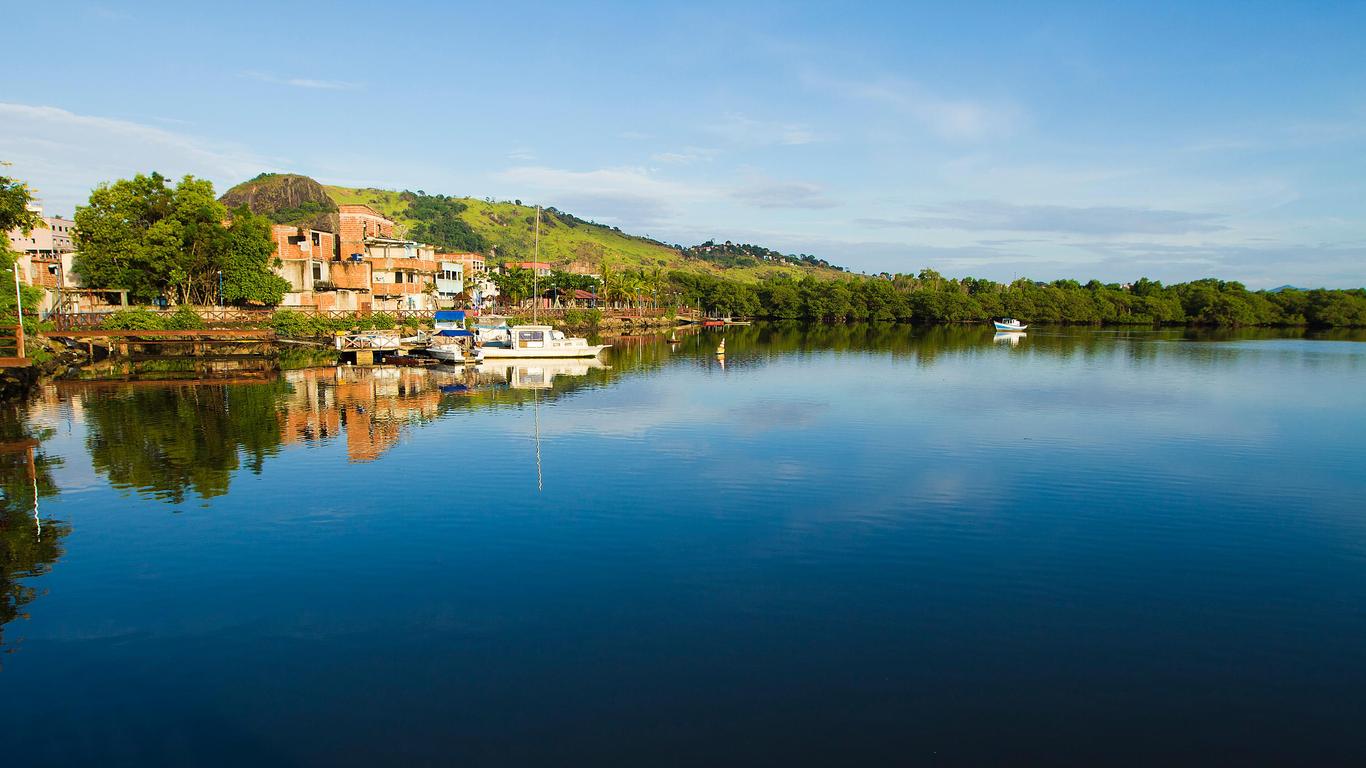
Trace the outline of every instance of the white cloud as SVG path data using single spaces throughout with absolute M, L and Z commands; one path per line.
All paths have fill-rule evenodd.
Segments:
M 185 174 L 208 178 L 220 186 L 239 181 L 280 165 L 239 146 L 210 142 L 159 127 L 119 119 L 77 114 L 60 108 L 0 102 L 0 157 L 15 164 L 10 173 L 31 183 L 49 211 L 70 214 L 76 205 L 83 204 L 96 184 L 155 170 L 173 178 Z
M 915 229 L 947 229 L 977 231 L 1012 231 L 1069 233 L 1090 235 L 1207 233 L 1228 230 L 1227 226 L 1218 222 L 1225 217 L 1218 214 L 1123 206 L 1104 206 L 1022 205 L 990 200 L 974 200 L 922 207 L 911 215 L 895 218 L 863 218 L 857 223 L 872 227 L 901 227 Z
M 651 160 L 662 164 L 677 165 L 685 165 L 700 161 L 710 161 L 719 154 L 719 150 L 708 148 L 688 146 L 676 151 L 661 152 L 651 156 Z
M 575 171 L 538 166 L 524 166 L 509 169 L 493 175 L 496 180 L 521 190 L 515 196 L 524 199 L 542 195 L 546 202 L 584 217 L 622 226 L 656 226 L 670 220 L 675 214 L 675 204 L 715 197 L 718 191 L 709 187 L 689 185 L 661 179 L 642 168 L 628 167 L 609 168 L 586 171 Z
M 362 88 L 362 84 L 346 81 L 318 79 L 298 77 L 282 77 L 258 71 L 244 71 L 241 76 L 263 82 L 278 85 L 283 85 L 301 88 L 319 90 L 357 90 Z
M 1023 112 L 1013 104 L 995 103 L 972 99 L 944 97 L 913 81 L 897 78 L 881 78 L 870 80 L 841 79 L 822 74 L 809 73 L 802 78 L 808 85 L 890 110 L 897 115 L 912 119 L 943 138 L 953 140 L 976 140 L 1012 133 L 1023 121 Z
M 760 208 L 778 209 L 782 208 L 819 209 L 837 207 L 839 202 L 825 196 L 823 188 L 818 185 L 806 182 L 782 181 L 762 181 L 736 189 L 731 193 L 733 197 Z
M 703 126 L 703 130 L 734 144 L 763 146 L 768 145 L 801 145 L 813 143 L 821 140 L 814 130 L 804 124 L 765 121 L 753 119 L 738 113 L 725 114 L 718 122 Z

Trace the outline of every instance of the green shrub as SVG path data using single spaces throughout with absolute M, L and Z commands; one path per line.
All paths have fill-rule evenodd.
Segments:
M 151 310 L 143 308 L 129 308 L 115 311 L 103 320 L 101 327 L 107 330 L 167 330 L 167 320 L 160 314 Z
M 570 308 L 565 311 L 564 318 L 564 324 L 569 327 L 587 329 L 595 329 L 599 326 L 602 316 L 601 310 L 595 309 Z
M 164 318 L 166 328 L 172 330 L 197 330 L 205 328 L 206 324 L 195 309 L 188 305 L 180 305 L 168 318 Z

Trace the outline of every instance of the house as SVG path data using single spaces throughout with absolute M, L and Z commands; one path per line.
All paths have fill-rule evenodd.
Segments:
M 477 253 L 464 252 L 437 254 L 437 260 L 444 262 L 458 262 L 462 267 L 463 286 L 469 297 L 469 305 L 478 308 L 492 302 L 499 294 L 497 286 L 492 280 L 484 256 Z
M 17 255 L 15 265 L 22 283 L 47 289 L 38 309 L 42 314 L 57 310 L 59 301 L 64 312 L 94 311 L 127 304 L 126 291 L 115 289 L 104 291 L 93 291 L 85 288 L 73 270 L 75 251 L 74 238 L 75 220 L 57 216 L 43 216 L 41 205 L 30 204 L 28 210 L 39 215 L 40 223 L 26 234 L 17 229 L 8 233 L 9 249 Z
M 463 289 L 463 266 L 457 261 L 438 262 L 434 247 L 397 237 L 394 222 L 366 205 L 349 204 L 339 206 L 337 233 L 278 224 L 271 229 L 280 263 L 276 271 L 292 285 L 281 305 L 355 311 L 434 310 L 442 306 L 452 306 Z
M 538 277 L 548 277 L 552 271 L 551 264 L 544 262 L 528 261 L 526 262 L 518 262 L 513 265 L 518 268 L 528 270 L 533 270 Z
M 273 225 L 272 235 L 280 261 L 275 271 L 290 282 L 291 288 L 281 302 L 281 306 L 354 311 L 370 305 L 370 267 L 362 260 L 342 260 L 339 255 L 339 237 L 334 233 L 286 225 Z
M 433 247 L 411 241 L 388 237 L 367 237 L 364 242 L 365 260 L 372 268 L 371 291 L 374 311 L 429 310 L 439 309 L 435 280 L 439 267 Z

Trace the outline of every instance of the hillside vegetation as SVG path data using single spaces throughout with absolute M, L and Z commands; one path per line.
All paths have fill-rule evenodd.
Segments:
M 309 177 L 295 174 L 263 173 L 228 190 L 218 199 L 231 210 L 245 206 L 254 214 L 265 216 L 273 223 L 295 225 L 334 233 L 339 232 L 338 207 L 319 183 Z
M 650 239 L 626 234 L 618 229 L 587 221 L 552 207 L 542 210 L 540 259 L 560 268 L 575 265 L 588 270 L 606 265 L 619 270 L 676 270 L 722 277 L 753 284 L 774 276 L 840 278 L 847 276 L 841 270 L 796 257 L 781 261 L 747 258 L 728 261 L 712 258 L 708 252 L 681 248 Z M 532 260 L 536 208 L 512 202 L 495 202 L 474 198 L 439 198 L 464 205 L 458 215 L 483 242 L 494 250 L 496 258 L 511 261 Z M 324 188 L 336 204 L 366 204 L 397 222 L 405 235 L 419 240 L 418 233 L 428 234 L 431 222 L 422 220 L 415 202 L 437 198 L 420 191 L 416 193 L 328 186 Z M 739 246 L 749 255 L 760 253 L 780 255 L 756 246 Z

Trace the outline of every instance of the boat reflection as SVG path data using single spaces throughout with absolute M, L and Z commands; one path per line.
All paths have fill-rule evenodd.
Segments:
M 513 389 L 530 389 L 547 390 L 552 388 L 555 376 L 576 377 L 588 375 L 590 371 L 609 368 L 598 358 L 579 358 L 577 359 L 551 359 L 512 363 L 494 360 L 481 362 L 475 369 L 481 380 L 493 379 L 505 383 Z
M 1028 335 L 1022 331 L 998 332 L 993 335 L 993 342 L 998 343 L 1006 343 L 1012 346 L 1018 346 L 1021 340 Z

